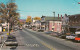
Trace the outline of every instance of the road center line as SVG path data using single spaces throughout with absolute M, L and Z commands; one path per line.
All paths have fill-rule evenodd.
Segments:
M 52 50 L 56 50 L 56 49 L 52 47 L 52 46 L 48 44 L 36 37 L 31 34 L 29 34 L 29 35 L 37 40 L 43 45 Z M 24 29 L 23 32 L 26 32 Z

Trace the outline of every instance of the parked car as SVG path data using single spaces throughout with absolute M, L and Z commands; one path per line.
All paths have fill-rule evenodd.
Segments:
M 80 30 L 78 30 L 74 33 L 76 34 L 75 41 L 76 41 L 80 42 Z
M 75 34 L 70 34 L 72 35 L 66 35 L 66 39 L 74 40 L 76 36 Z
M 44 33 L 49 34 L 53 33 L 53 31 L 52 31 L 48 31 Z
M 10 35 L 6 38 L 10 40 L 11 39 L 12 40 L 17 38 L 13 35 Z
M 80 41 L 80 34 L 77 34 L 75 38 L 75 41 Z
M 65 39 L 66 38 L 66 34 L 60 34 L 59 37 Z
M 36 31 L 36 29 L 34 28 L 31 29 L 34 31 Z
M 44 30 L 40 29 L 39 28 L 38 32 L 44 32 Z
M 14 28 L 15 32 L 16 31 L 20 28 L 16 27 L 18 28 Z M 12 30 L 12 29 L 11 28 L 11 30 Z
M 15 36 L 9 35 L 7 38 L 6 42 L 5 40 L 5 45 L 8 46 L 18 46 L 18 43 Z
M 32 26 L 28 26 L 29 29 L 32 29 Z
M 15 28 L 15 31 L 19 30 Z
M 66 39 L 66 35 L 69 35 L 73 32 L 69 32 L 63 31 L 65 32 L 60 32 L 62 33 L 58 36 L 61 38 Z
M 50 35 L 58 37 L 60 34 L 61 33 L 56 32 L 52 32 Z
M 18 28 L 21 30 L 22 30 L 22 27 Z
M 19 43 L 15 40 L 11 40 L 8 39 L 5 41 L 5 45 L 8 46 L 17 46 L 18 44 Z

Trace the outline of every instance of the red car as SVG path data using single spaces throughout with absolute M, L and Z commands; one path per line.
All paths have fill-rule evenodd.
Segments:
M 75 38 L 75 41 L 80 41 L 80 34 L 77 34 Z

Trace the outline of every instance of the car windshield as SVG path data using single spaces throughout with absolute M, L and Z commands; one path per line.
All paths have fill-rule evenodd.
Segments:
M 15 42 L 17 40 L 12 40 L 8 39 L 8 40 L 5 41 L 7 42 Z
M 80 37 L 80 34 L 77 34 L 77 37 Z
M 15 37 L 13 36 L 8 36 L 7 40 L 8 39 L 15 39 Z
M 73 36 L 77 36 L 74 34 L 70 35 Z

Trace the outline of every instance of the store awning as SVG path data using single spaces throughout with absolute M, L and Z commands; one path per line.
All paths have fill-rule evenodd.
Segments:
M 40 27 L 46 27 L 44 25 Z

